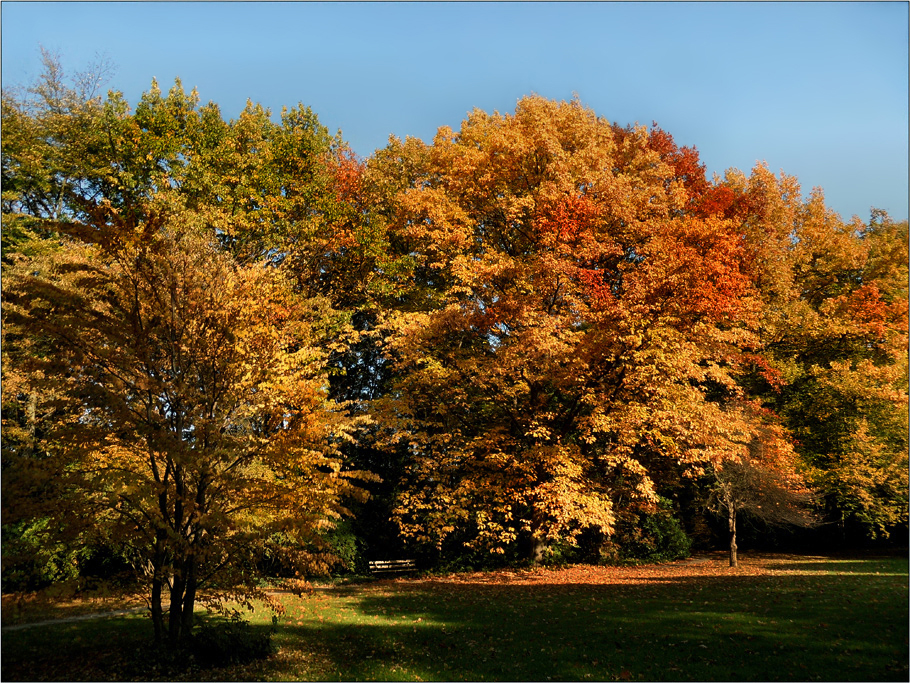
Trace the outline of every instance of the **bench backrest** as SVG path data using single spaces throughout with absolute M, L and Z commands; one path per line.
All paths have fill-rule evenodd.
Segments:
M 369 562 L 369 570 L 375 573 L 382 572 L 407 571 L 412 570 L 416 568 L 416 562 L 412 559 L 404 559 L 402 560 L 378 560 Z

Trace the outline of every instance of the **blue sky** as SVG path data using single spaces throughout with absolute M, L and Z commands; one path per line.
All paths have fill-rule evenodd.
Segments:
M 364 156 L 385 144 L 390 134 L 431 140 L 439 125 L 457 127 L 471 108 L 510 113 L 521 96 L 534 93 L 555 99 L 570 99 L 574 93 L 601 116 L 621 124 L 657 122 L 682 145 L 696 145 L 710 174 L 734 167 L 748 172 L 758 160 L 798 178 L 806 195 L 814 185 L 823 187 L 828 205 L 847 219 L 855 213 L 867 220 L 870 206 L 886 209 L 898 220 L 908 217 L 908 2 L 804 3 L 325 3 L 203 2 L 56 3 L 4 1 L 1 7 L 3 87 L 30 81 L 40 70 L 39 44 L 60 54 L 67 69 L 82 70 L 100 53 L 117 66 L 108 87 L 122 91 L 133 104 L 155 76 L 164 90 L 179 76 L 188 89 L 196 86 L 203 101 L 217 101 L 226 117 L 236 117 L 248 98 L 279 112 L 283 105 L 308 104 L 334 133 L 338 128 L 355 151 Z

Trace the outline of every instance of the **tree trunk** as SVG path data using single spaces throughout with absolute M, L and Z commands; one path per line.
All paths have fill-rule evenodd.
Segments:
M 187 565 L 188 559 L 187 548 L 182 542 L 177 545 L 171 588 L 171 601 L 169 611 L 169 644 L 173 649 L 183 644 L 186 634 L 182 632 L 184 600 L 187 578 Z M 172 527 L 175 533 L 179 533 L 184 523 L 184 507 L 185 485 L 183 467 L 179 464 L 175 464 L 173 477 L 175 486 L 174 509 Z M 182 435 L 183 425 L 182 415 L 178 410 L 175 430 L 178 435 Z
M 156 645 L 163 645 L 166 630 L 162 606 L 162 596 L 165 580 L 164 576 L 165 568 L 165 554 L 164 547 L 166 539 L 163 531 L 159 529 L 156 533 L 156 540 L 154 553 L 152 557 L 152 573 L 151 602 L 150 606 Z
M 543 560 L 546 547 L 546 542 L 540 535 L 534 534 L 531 538 L 529 557 L 533 565 L 538 565 Z
M 737 547 L 736 538 L 736 507 L 734 502 L 728 502 L 729 524 L 729 537 L 730 541 L 729 556 L 729 563 L 730 567 L 738 567 Z
M 530 528 L 525 531 L 527 544 L 522 551 L 527 553 L 526 558 L 534 565 L 538 565 L 544 558 L 547 547 L 544 530 L 543 529 L 545 517 L 539 510 L 535 510 L 532 514 Z
M 186 580 L 182 611 L 181 630 L 183 639 L 189 638 L 192 630 L 194 621 L 194 605 L 196 596 L 197 584 L 194 557 L 190 554 L 186 564 Z
M 183 607 L 185 587 L 185 563 L 180 563 L 173 576 L 170 596 L 171 600 L 169 611 L 169 626 L 168 630 L 169 644 L 172 647 L 178 647 L 183 641 L 186 635 L 182 632 L 183 620 Z
M 191 634 L 194 623 L 194 611 L 197 588 L 196 565 L 191 554 L 177 565 L 171 578 L 170 603 L 167 620 L 167 646 L 172 649 L 179 649 L 186 645 Z M 156 640 L 160 643 L 164 634 L 163 615 L 161 608 L 161 581 L 158 585 L 157 608 L 158 615 L 155 629 L 156 633 Z M 153 581 L 153 620 L 155 617 L 155 585 Z
M 29 438 L 29 443 L 28 447 L 33 457 L 37 457 L 38 451 L 37 426 L 37 392 L 30 392 L 28 397 L 27 408 L 27 423 Z
M 153 624 L 155 641 L 158 645 L 162 644 L 164 633 L 164 626 L 163 613 L 161 604 L 162 596 L 162 579 L 157 568 L 155 567 L 152 581 L 151 594 L 151 613 Z

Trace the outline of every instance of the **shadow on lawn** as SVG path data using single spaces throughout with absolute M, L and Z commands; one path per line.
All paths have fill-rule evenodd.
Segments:
M 318 594 L 297 602 L 300 624 L 284 622 L 274 640 L 282 649 L 276 657 L 248 666 L 187 672 L 187 680 L 255 680 L 303 677 L 312 680 L 624 680 L 907 680 L 908 618 L 906 576 L 803 574 L 653 577 L 634 583 L 596 583 L 530 584 L 448 582 L 441 580 L 386 582 Z M 146 620 L 129 618 L 102 623 L 48 627 L 4 636 L 2 680 L 177 680 L 127 660 L 151 634 Z
M 815 576 L 663 577 L 632 585 L 580 584 L 542 585 L 450 584 L 432 581 L 391 584 L 391 591 L 365 591 L 354 599 L 361 613 L 376 618 L 377 624 L 344 624 L 327 620 L 317 625 L 285 626 L 284 648 L 318 648 L 328 667 L 325 678 L 357 679 L 520 680 L 907 680 L 907 602 L 883 599 L 878 582 L 892 578 Z
M 148 659 L 142 653 L 152 639 L 151 622 L 139 617 L 133 616 L 72 623 L 62 623 L 20 631 L 3 633 L 2 664 L 0 678 L 4 681 L 58 681 L 151 679 L 153 673 L 147 665 Z

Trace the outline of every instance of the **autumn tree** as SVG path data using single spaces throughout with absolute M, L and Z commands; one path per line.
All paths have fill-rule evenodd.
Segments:
M 154 225 L 156 215 L 168 213 L 166 202 L 176 200 L 198 214 L 205 226 L 238 261 L 269 259 L 296 275 L 296 286 L 308 295 L 330 296 L 340 308 L 348 308 L 369 278 L 370 268 L 358 267 L 357 260 L 372 245 L 368 224 L 355 220 L 359 210 L 352 207 L 350 188 L 358 176 L 358 165 L 339 135 L 331 136 L 311 109 L 301 104 L 282 110 L 278 123 L 267 108 L 250 102 L 235 120 L 226 120 L 215 103 L 201 104 L 197 91 L 186 92 L 179 78 L 166 94 L 154 80 L 133 109 L 118 91 L 99 96 L 97 79 L 81 76 L 68 80 L 57 58 L 46 55 L 44 71 L 32 88 L 4 91 L 4 134 L 3 150 L 4 211 L 9 217 L 26 217 L 89 223 L 99 220 Z
M 99 92 L 110 69 L 105 63 L 92 66 L 84 73 L 69 74 L 64 69 L 58 56 L 42 49 L 43 72 L 29 88 L 5 85 L 2 95 L 3 134 L 2 139 L 2 257 L 5 281 L 7 266 L 20 254 L 50 258 L 60 246 L 53 228 L 46 223 L 65 218 L 70 208 L 68 197 L 74 187 L 79 187 L 86 174 L 84 157 L 98 131 L 103 107 Z M 36 486 L 33 478 L 20 479 L 10 466 L 9 452 L 26 453 L 40 459 L 44 425 L 55 413 L 53 397 L 30 389 L 8 361 L 14 346 L 3 339 L 3 495 L 4 577 L 11 576 L 9 561 L 15 562 L 16 541 L 21 531 L 28 534 L 47 525 L 47 519 L 33 516 L 41 498 L 55 496 L 54 487 Z
M 368 290 L 375 279 L 377 256 L 383 253 L 381 226 L 364 219 L 365 206 L 358 190 L 361 167 L 338 135 L 332 136 L 309 108 L 302 105 L 283 110 L 277 123 L 269 110 L 250 102 L 236 120 L 225 120 L 215 103 L 202 104 L 195 90 L 187 92 L 178 79 L 166 94 L 154 80 L 133 110 L 118 91 L 99 98 L 96 78 L 67 79 L 58 59 L 49 57 L 38 83 L 29 89 L 4 91 L 3 183 L 4 187 L 4 254 L 13 242 L 26 243 L 29 237 L 53 235 L 56 221 L 68 223 L 66 230 L 101 222 L 158 229 L 160 218 L 184 207 L 194 212 L 202 224 L 233 257 L 241 261 L 269 260 L 293 277 L 295 287 L 306 296 L 324 296 L 349 317 L 373 304 Z M 354 396 L 359 359 L 336 348 L 333 352 L 333 393 L 338 396 Z M 369 326 L 354 319 L 352 331 Z M 93 240 L 91 227 L 83 238 Z
M 707 469 L 711 482 L 708 500 L 709 507 L 726 518 L 729 535 L 729 563 L 731 567 L 738 567 L 737 521 L 744 513 L 767 524 L 784 526 L 811 527 L 817 522 L 811 507 L 815 497 L 808 487 L 797 455 L 793 448 L 791 439 L 779 425 L 777 417 L 769 411 L 749 402 L 738 402 L 728 406 L 726 412 L 729 421 L 721 428 L 728 434 L 723 441 L 725 448 L 734 447 L 721 458 L 716 458 Z
M 2 163 L 3 196 L 2 205 L 5 216 L 4 245 L 11 245 L 24 227 L 9 219 L 14 216 L 44 216 L 56 218 L 63 216 L 68 208 L 67 197 L 85 178 L 85 158 L 99 133 L 102 108 L 101 88 L 110 75 L 112 68 L 106 60 L 89 66 L 86 71 L 70 75 L 64 69 L 59 56 L 42 48 L 42 73 L 30 87 L 4 87 L 2 102 L 4 128 Z
M 385 476 L 381 499 L 405 538 L 432 547 L 544 557 L 552 545 L 610 533 L 619 512 L 652 506 L 659 492 L 709 473 L 724 510 L 782 510 L 805 494 L 800 475 L 819 493 L 826 516 L 879 535 L 906 522 L 907 228 L 880 212 L 846 224 L 826 208 L 820 191 L 802 198 L 797 180 L 758 165 L 749 176 L 734 170 L 708 181 L 695 149 L 680 146 L 661 128 L 613 125 L 579 104 L 525 97 L 511 116 L 473 111 L 457 131 L 442 127 L 432 143 L 396 139 L 361 161 L 303 105 L 283 110 L 279 120 L 251 101 L 234 121 L 177 82 L 165 95 L 155 82 L 132 110 L 119 92 L 99 97 L 97 76 L 66 79 L 58 60 L 45 54 L 45 72 L 31 90 L 3 92 L 3 267 L 10 294 L 4 307 L 4 519 L 50 514 L 49 500 L 79 501 L 107 510 L 96 529 L 127 539 L 126 511 L 141 523 L 153 595 L 173 573 L 174 617 L 165 628 L 160 607 L 155 628 L 179 640 L 188 632 L 192 584 L 227 542 L 254 551 L 273 530 L 311 509 L 309 530 L 340 510 L 337 497 L 351 482 L 336 472 L 342 454 Z M 334 493 L 270 511 L 256 505 L 298 477 L 337 482 Z M 189 499 L 186 491 L 211 490 L 216 479 L 248 506 L 243 518 Z M 269 449 L 284 440 L 321 455 L 289 466 Z M 356 444 L 347 437 L 370 414 L 374 421 Z M 149 513 L 151 489 L 166 499 Z
M 468 547 L 500 552 L 520 544 L 526 557 L 539 560 L 556 540 L 572 543 L 585 528 L 610 533 L 616 504 L 655 499 L 655 479 L 661 472 L 708 457 L 703 427 L 723 419 L 721 406 L 710 398 L 719 388 L 736 391 L 730 373 L 741 348 L 750 344 L 751 285 L 737 227 L 717 214 L 701 215 L 693 208 L 707 185 L 694 150 L 682 151 L 661 130 L 614 127 L 577 102 L 557 103 L 533 96 L 520 101 L 513 116 L 472 112 L 457 133 L 442 127 L 431 145 L 419 149 L 416 178 L 396 195 L 390 233 L 399 250 L 412 258 L 411 289 L 387 324 L 392 333 L 388 346 L 397 376 L 380 412 L 392 439 L 407 446 L 410 462 L 395 514 L 405 536 L 439 547 L 457 537 Z
M 331 355 L 343 351 L 351 317 L 327 296 L 343 289 L 329 279 L 339 269 L 306 257 L 325 255 L 336 204 L 333 141 L 308 109 L 291 109 L 277 126 L 263 109 L 250 104 L 237 122 L 224 122 L 216 105 L 202 105 L 178 83 L 166 97 L 154 85 L 132 112 L 119 93 L 87 100 L 73 89 L 72 106 L 60 108 L 47 98 L 30 101 L 4 93 L 4 123 L 10 111 L 13 135 L 3 140 L 4 223 L 25 226 L 30 232 L 4 248 L 4 432 L 16 437 L 4 442 L 4 518 L 52 519 L 57 536 L 71 540 L 100 534 L 127 551 L 148 582 L 156 639 L 175 645 L 185 643 L 192 629 L 193 606 L 199 598 L 214 606 L 225 596 L 247 597 L 254 588 L 255 560 L 278 537 L 286 566 L 323 569 L 332 556 L 322 539 L 349 501 L 364 497 L 352 471 L 340 453 L 362 421 L 329 396 Z
M 131 241 L 114 252 L 91 245 L 69 244 L 62 259 L 23 262 L 6 276 L 5 336 L 22 351 L 9 360 L 31 388 L 56 397 L 55 421 L 46 435 L 40 469 L 60 494 L 53 505 L 62 525 L 85 521 L 108 528 L 108 534 L 130 544 L 150 586 L 150 606 L 157 639 L 175 645 L 185 642 L 193 626 L 193 608 L 198 598 L 212 605 L 227 596 L 248 595 L 255 588 L 249 568 L 259 549 L 279 530 L 295 543 L 283 547 L 299 569 L 316 560 L 320 532 L 344 512 L 342 497 L 359 493 L 352 480 L 358 473 L 343 471 L 338 444 L 352 438 L 353 422 L 326 395 L 326 357 L 318 339 L 334 333 L 325 301 L 297 298 L 279 272 L 262 265 L 238 266 L 203 237 L 169 228 L 149 239 Z
M 803 199 L 795 179 L 783 175 L 776 177 L 760 165 L 750 177 L 731 171 L 717 187 L 725 216 L 742 224 L 752 260 L 758 265 L 758 288 L 761 294 L 761 353 L 751 354 L 751 369 L 740 378 L 745 390 L 779 415 L 795 441 L 795 448 L 819 497 L 823 517 L 864 536 L 879 537 L 907 523 L 907 222 L 894 222 L 884 213 L 875 210 L 868 225 L 856 218 L 846 223 L 826 206 L 819 189 Z

